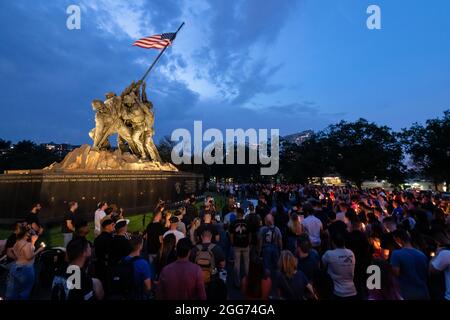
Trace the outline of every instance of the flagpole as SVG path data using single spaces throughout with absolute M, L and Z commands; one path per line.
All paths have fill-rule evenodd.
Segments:
M 143 76 L 140 81 L 143 82 L 149 73 L 156 64 L 169 45 L 166 45 L 163 49 L 158 55 L 150 66 L 147 70 Z M 173 39 L 174 41 L 177 34 L 184 25 L 185 23 L 183 22 L 179 27 L 175 33 L 174 39 Z

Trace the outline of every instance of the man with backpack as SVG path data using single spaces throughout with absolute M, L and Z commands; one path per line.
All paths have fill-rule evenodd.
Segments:
M 67 268 L 59 275 L 55 276 L 52 286 L 51 299 L 60 301 L 71 300 L 77 301 L 98 300 L 103 299 L 104 293 L 102 283 L 97 279 L 92 277 L 86 272 L 87 262 L 91 256 L 91 248 L 89 242 L 84 238 L 77 238 L 68 243 L 66 251 L 68 262 Z
M 260 230 L 258 236 L 258 251 L 263 259 L 264 267 L 269 270 L 272 276 L 274 275 L 277 268 L 278 261 L 282 247 L 282 236 L 281 232 L 278 227 L 274 226 L 274 219 L 271 214 L 267 214 L 265 218 L 265 225 Z
M 130 254 L 122 259 L 117 265 L 112 268 L 110 283 L 110 299 L 139 300 L 144 300 L 151 297 L 152 279 L 153 278 L 150 266 L 147 260 L 141 257 L 141 253 L 143 246 L 143 239 L 141 235 L 137 234 L 132 234 L 130 241 L 129 239 L 132 250 Z
M 220 279 L 219 274 L 225 267 L 225 255 L 220 247 L 212 242 L 212 232 L 205 228 L 201 235 L 201 243 L 197 245 L 192 249 L 191 256 L 191 261 L 200 266 L 207 295 L 209 300 L 226 299 L 227 294 L 225 282 Z

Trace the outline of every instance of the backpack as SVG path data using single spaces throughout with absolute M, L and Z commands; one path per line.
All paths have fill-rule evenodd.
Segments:
M 55 276 L 52 283 L 51 292 L 51 300 L 54 301 L 66 301 L 68 297 L 69 293 L 69 290 L 67 286 L 67 280 L 64 276 L 60 276 L 59 275 Z
M 78 301 L 82 301 L 95 300 L 95 294 L 93 290 L 93 285 L 91 277 L 87 276 L 82 272 L 81 277 L 81 290 L 71 289 L 70 290 L 67 282 L 68 278 L 68 274 L 64 273 L 59 274 L 54 277 L 52 282 L 51 293 L 51 300 L 56 301 L 72 301 L 70 300 Z M 85 275 L 83 278 L 83 274 Z
M 275 235 L 275 228 L 273 225 L 272 227 L 268 227 L 263 235 L 263 244 L 268 245 L 270 245 L 274 243 Z
M 138 293 L 137 291 L 138 289 L 135 284 L 134 277 L 134 262 L 143 258 L 139 257 L 133 257 L 133 258 L 125 260 L 125 258 L 123 259 L 116 265 L 111 268 L 111 273 L 109 279 L 109 290 L 108 294 L 110 300 L 130 300 L 135 298 Z
M 53 283 L 54 278 L 64 272 L 66 267 L 65 259 L 66 253 L 64 250 L 57 248 L 53 248 L 42 252 L 39 258 L 39 263 L 40 267 L 39 272 L 39 286 L 43 288 L 51 288 Z
M 202 244 L 196 246 L 198 250 L 195 257 L 195 263 L 200 266 L 202 271 L 204 283 L 206 284 L 210 282 L 213 275 L 215 271 L 215 259 L 212 250 L 216 245 L 210 243 L 207 248 L 204 248 Z

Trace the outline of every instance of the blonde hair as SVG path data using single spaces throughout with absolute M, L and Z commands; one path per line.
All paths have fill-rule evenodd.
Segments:
M 291 278 L 295 273 L 297 270 L 297 258 L 288 250 L 283 250 L 281 253 L 279 260 L 279 266 L 280 270 L 287 278 Z
M 287 225 L 290 231 L 296 235 L 301 235 L 303 232 L 303 228 L 298 218 L 298 215 L 294 213 L 289 221 Z
M 196 229 L 200 226 L 201 222 L 201 219 L 197 217 L 195 218 L 194 218 L 192 222 L 192 227 L 190 227 Z

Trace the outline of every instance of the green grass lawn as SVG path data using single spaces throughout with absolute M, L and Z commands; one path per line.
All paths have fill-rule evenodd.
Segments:
M 63 245 L 63 238 L 60 225 L 54 225 L 56 226 L 49 227 L 44 230 L 44 234 L 39 238 L 38 242 L 45 242 L 48 247 L 52 247 L 59 246 Z M 141 231 L 144 229 L 142 224 L 143 220 L 143 214 L 137 214 L 139 215 L 128 216 L 125 218 L 130 220 L 128 228 L 129 232 Z M 5 239 L 12 233 L 9 229 L 3 226 L 0 230 L 0 239 Z M 94 236 L 93 232 L 94 228 L 94 223 L 92 220 L 89 225 L 90 232 L 88 236 L 88 240 L 92 241 L 94 240 Z M 146 225 L 151 219 L 151 214 L 146 214 Z
M 48 247 L 52 247 L 59 246 L 63 245 L 63 238 L 60 225 L 55 225 L 44 230 L 44 234 L 39 238 L 38 242 L 45 242 Z M 129 232 L 144 231 L 143 220 L 144 214 L 137 214 L 139 215 L 127 216 L 125 218 L 130 220 L 128 227 Z M 217 210 L 220 211 L 225 203 L 225 197 L 217 194 L 206 193 L 206 195 L 212 195 L 215 200 Z M 0 227 L 0 239 L 6 239 L 11 233 L 13 231 L 6 227 Z M 93 232 L 94 228 L 94 223 L 93 221 L 89 223 L 90 232 L 88 236 L 88 240 L 92 241 L 94 240 L 94 236 Z M 146 215 L 145 226 L 151 221 L 152 213 L 147 213 Z M 200 208 L 203 202 L 201 201 L 196 204 L 197 207 Z

